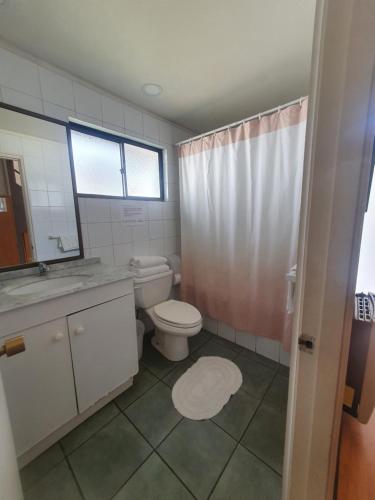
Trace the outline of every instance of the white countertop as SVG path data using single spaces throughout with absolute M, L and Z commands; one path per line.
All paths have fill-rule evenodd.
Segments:
M 132 279 L 134 275 L 126 266 L 113 267 L 101 264 L 100 259 L 96 258 L 71 261 L 66 263 L 49 265 L 50 269 L 46 274 L 39 276 L 38 268 L 30 268 L 0 273 L 0 314 L 59 297 L 76 293 L 92 288 L 116 282 L 127 279 Z M 39 293 L 31 293 L 19 295 L 10 295 L 8 292 L 22 286 L 40 281 L 44 281 L 56 278 L 70 276 L 82 276 L 82 283 L 71 289 L 53 289 Z

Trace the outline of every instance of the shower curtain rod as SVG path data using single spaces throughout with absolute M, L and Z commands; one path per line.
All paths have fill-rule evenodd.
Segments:
M 300 103 L 308 97 L 304 96 L 276 107 L 260 113 L 256 114 L 252 116 L 238 121 L 201 134 L 180 142 L 176 143 L 176 147 L 177 146 L 191 142 L 206 136 L 208 136 L 220 131 L 235 127 L 243 123 L 250 121 L 254 119 L 260 118 L 263 116 L 268 115 L 285 108 L 295 104 Z

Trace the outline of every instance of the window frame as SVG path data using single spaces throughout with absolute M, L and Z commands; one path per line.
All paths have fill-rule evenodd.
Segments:
M 117 199 L 123 200 L 146 201 L 165 201 L 164 184 L 164 172 L 163 149 L 135 140 L 119 135 L 73 122 L 69 122 L 68 127 L 68 140 L 70 152 L 72 168 L 74 190 L 77 196 L 81 197 L 90 198 Z M 74 159 L 72 139 L 72 131 L 74 131 L 89 135 L 102 139 L 117 143 L 119 144 L 120 151 L 121 171 L 123 192 L 123 196 L 99 194 L 82 193 L 78 191 L 76 181 Z M 158 154 L 159 179 L 160 193 L 160 197 L 129 196 L 127 190 L 127 183 L 126 160 L 124 143 L 152 151 Z

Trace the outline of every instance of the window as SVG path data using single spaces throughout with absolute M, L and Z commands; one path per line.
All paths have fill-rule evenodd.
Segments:
M 162 150 L 154 147 L 103 132 L 78 125 L 72 124 L 70 128 L 70 133 L 75 176 L 76 189 L 78 194 L 133 199 L 164 200 L 163 179 L 163 167 Z

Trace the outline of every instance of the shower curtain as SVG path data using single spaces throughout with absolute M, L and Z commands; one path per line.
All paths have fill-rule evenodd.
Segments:
M 290 317 L 286 313 L 287 291 L 286 274 L 296 262 L 297 245 L 307 109 L 307 99 L 269 115 L 254 119 L 179 146 L 181 209 L 182 299 L 193 304 L 205 315 L 224 322 L 238 330 L 280 341 L 287 350 L 290 344 Z

